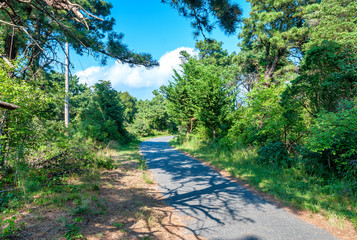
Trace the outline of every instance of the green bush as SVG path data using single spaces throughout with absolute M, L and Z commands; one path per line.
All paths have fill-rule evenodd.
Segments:
M 134 134 L 139 136 L 146 137 L 152 135 L 153 131 L 149 124 L 149 123 L 147 120 L 139 118 L 136 118 L 131 126 L 131 129 Z
M 339 108 L 338 112 L 324 112 L 320 113 L 314 122 L 310 130 L 310 134 L 306 140 L 306 149 L 312 153 L 314 153 L 317 164 L 323 164 L 325 167 L 342 176 L 350 178 L 356 178 L 357 170 L 357 165 L 356 161 L 357 157 L 357 131 L 356 127 L 357 123 L 357 110 L 354 105 L 354 104 L 346 102 L 343 106 Z
M 298 147 L 299 157 L 300 163 L 306 173 L 313 175 L 317 175 L 323 177 L 327 177 L 330 175 L 327 167 L 323 160 L 324 158 L 320 153 L 314 152 L 310 150 L 305 146 L 300 146 Z
M 271 142 L 273 143 L 268 143 L 264 146 L 258 151 L 258 162 L 262 164 L 265 164 L 274 165 L 278 167 L 284 166 L 288 166 L 289 164 L 289 158 L 287 150 L 285 148 L 284 144 L 281 142 Z
M 110 170 L 115 168 L 115 164 L 113 159 L 110 157 L 108 158 L 98 159 L 96 162 L 97 169 L 98 168 L 104 168 Z
M 285 84 L 279 84 L 273 85 L 269 88 L 265 88 L 264 85 L 265 80 L 261 79 L 261 83 L 257 84 L 253 90 L 247 94 L 247 107 L 243 107 L 237 110 L 236 116 L 233 125 L 229 131 L 229 136 L 234 139 L 239 139 L 237 140 L 246 145 L 252 145 L 263 146 L 268 142 L 272 142 L 283 141 L 284 135 L 286 139 L 290 137 L 286 135 L 286 123 L 283 117 L 284 108 L 280 105 L 281 99 L 281 94 L 286 88 Z
M 16 224 L 15 221 L 16 221 L 16 217 L 14 215 L 12 218 L 6 219 L 2 221 L 0 221 L 1 230 L 0 237 L 2 239 L 15 239 L 18 234 L 17 234 L 20 229 Z

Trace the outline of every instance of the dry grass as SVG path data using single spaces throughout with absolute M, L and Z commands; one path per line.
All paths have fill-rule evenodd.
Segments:
M 189 234 L 180 218 L 175 214 L 174 210 L 163 202 L 151 175 L 143 166 L 143 162 L 138 151 L 138 142 L 119 150 L 107 149 L 99 155 L 112 158 L 114 162 L 115 169 L 111 170 L 94 171 L 86 175 L 68 180 L 74 188 L 52 193 L 46 196 L 41 194 L 38 198 L 47 200 L 38 205 L 32 204 L 18 213 L 17 224 L 25 223 L 25 227 L 19 232 L 19 239 L 142 239 L 203 239 Z

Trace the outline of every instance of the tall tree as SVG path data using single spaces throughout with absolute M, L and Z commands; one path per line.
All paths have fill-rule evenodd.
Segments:
M 199 51 L 198 56 L 188 56 L 184 53 L 181 53 L 186 57 L 186 61 L 181 65 L 182 69 L 181 73 L 174 71 L 174 81 L 170 83 L 167 92 L 168 106 L 172 115 L 180 124 L 186 128 L 187 135 L 192 129 L 193 119 L 195 119 L 207 130 L 210 137 L 216 138 L 217 134 L 224 123 L 226 117 L 230 109 L 230 105 L 233 101 L 235 95 L 231 90 L 229 86 L 230 81 L 235 75 L 231 68 L 232 57 L 228 55 L 227 51 L 222 49 L 222 43 L 214 40 L 197 41 L 196 47 Z
M 303 10 L 305 6 L 314 3 L 319 2 L 319 0 L 270 0 L 266 1 L 256 0 L 248 0 L 251 4 L 252 8 L 249 18 L 244 19 L 244 25 L 242 33 L 238 36 L 243 39 L 241 45 L 243 51 L 249 51 L 259 59 L 259 64 L 263 67 L 262 71 L 266 80 L 268 85 L 276 72 L 280 68 L 286 64 L 286 58 L 295 54 L 300 55 L 302 46 L 308 40 L 308 30 L 307 25 L 304 19 Z
M 198 64 L 197 69 L 200 74 L 197 77 L 196 81 L 194 81 L 191 91 L 196 103 L 196 110 L 195 115 L 197 119 L 208 131 L 210 136 L 215 139 L 218 133 L 218 131 L 224 123 L 226 117 L 229 112 L 230 103 L 232 103 L 232 99 L 229 95 L 229 89 L 227 89 L 227 85 L 228 79 L 222 77 L 222 74 L 217 66 L 211 65 Z
M 316 117 L 318 113 L 324 110 L 330 112 L 335 112 L 338 108 L 338 104 L 343 100 L 351 100 L 357 95 L 357 58 L 356 54 L 351 53 L 350 49 L 338 43 L 328 41 L 324 41 L 321 45 L 313 46 L 306 54 L 305 59 L 301 67 L 301 75 L 291 82 L 291 85 L 284 94 L 283 100 L 288 104 L 295 101 L 305 108 L 312 116 Z
M 191 95 L 191 90 L 193 83 L 196 80 L 190 76 L 190 70 L 191 66 L 189 62 L 182 65 L 183 71 L 182 69 L 181 76 L 175 69 L 174 72 L 173 81 L 170 81 L 169 85 L 166 91 L 166 97 L 168 101 L 167 105 L 169 114 L 173 117 L 177 124 L 182 126 L 185 128 L 187 136 L 193 130 L 195 107 L 196 105 L 192 96 Z
M 82 128 L 85 135 L 97 140 L 105 142 L 111 140 L 120 140 L 125 139 L 127 133 L 124 127 L 124 107 L 120 100 L 117 96 L 117 92 L 111 87 L 111 83 L 108 81 L 101 81 L 94 85 L 94 89 L 92 97 L 88 105 L 82 112 L 80 116 L 81 120 L 80 124 Z

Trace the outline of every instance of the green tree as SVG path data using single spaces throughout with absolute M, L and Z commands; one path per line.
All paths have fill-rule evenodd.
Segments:
M 90 137 L 99 141 L 107 142 L 111 140 L 126 140 L 127 134 L 123 124 L 124 120 L 124 107 L 120 100 L 117 96 L 117 92 L 111 87 L 111 83 L 108 81 L 101 81 L 94 85 L 94 89 L 92 97 L 88 105 L 81 113 L 80 118 L 81 122 L 80 124 L 84 135 Z
M 137 112 L 135 115 L 134 123 L 130 126 L 132 130 L 135 134 L 143 136 L 147 136 L 153 133 L 153 130 L 160 131 L 168 131 L 166 130 L 173 131 L 175 128 L 175 126 L 169 117 L 166 105 L 166 100 L 164 97 L 165 91 L 162 86 L 159 90 L 154 90 L 153 92 L 154 96 L 152 100 L 147 100 L 143 101 L 143 100 L 138 101 L 137 106 Z
M 46 119 L 50 120 L 59 121 L 63 121 L 64 117 L 64 108 L 63 104 L 65 96 L 65 76 L 63 73 L 59 73 L 52 70 L 53 71 L 44 72 L 42 76 L 37 78 L 36 82 L 29 82 L 36 88 L 38 88 L 45 92 L 49 96 L 51 97 L 51 100 L 46 107 Z M 69 79 L 70 113 L 70 119 L 75 119 L 80 113 L 81 109 L 88 105 L 90 98 L 90 88 L 83 84 L 80 84 L 78 77 L 74 75 L 70 75 Z
M 301 67 L 301 75 L 291 82 L 291 85 L 284 94 L 284 101 L 288 104 L 294 101 L 298 103 L 306 109 L 311 115 L 316 117 L 316 114 L 323 110 L 330 112 L 333 112 L 337 110 L 339 102 L 345 99 L 351 100 L 357 93 L 356 83 L 357 79 L 357 61 L 356 54 L 351 53 L 350 49 L 346 48 L 338 43 L 328 41 L 324 41 L 321 45 L 312 47 L 306 54 L 305 59 Z
M 6 167 L 4 168 L 6 157 L 9 157 L 12 153 L 13 159 L 18 162 L 12 164 L 18 164 L 22 160 L 25 149 L 30 146 L 33 148 L 37 148 L 40 143 L 39 141 L 41 133 L 39 131 L 39 126 L 46 116 L 45 112 L 45 108 L 51 99 L 45 92 L 22 80 L 14 77 L 9 77 L 8 72 L 14 69 L 6 69 L 4 70 L 0 68 L 0 99 L 3 101 L 14 104 L 20 107 L 19 109 L 12 111 L 5 110 L 0 108 L 0 166 L 6 173 Z M 0 65 L 5 63 L 0 60 Z
M 193 119 L 203 126 L 204 131 L 208 131 L 208 136 L 215 138 L 221 128 L 224 124 L 227 114 L 231 111 L 230 106 L 233 102 L 235 94 L 231 89 L 229 84 L 235 75 L 231 68 L 232 57 L 228 55 L 227 51 L 222 49 L 222 43 L 214 40 L 197 41 L 196 47 L 199 51 L 198 56 L 187 56 L 184 52 L 183 54 L 186 58 L 186 62 L 181 65 L 182 69 L 181 74 L 174 70 L 174 81 L 170 83 L 167 91 L 167 95 L 169 111 L 177 122 L 181 124 L 186 130 L 187 134 L 192 131 L 193 123 Z
M 280 105 L 280 94 L 285 90 L 285 85 L 273 85 L 269 88 L 264 87 L 264 80 L 260 80 L 252 90 L 252 91 L 246 94 L 245 104 L 240 108 L 239 108 L 235 114 L 234 124 L 233 125 L 229 132 L 230 137 L 236 139 L 238 138 L 243 144 L 252 145 L 250 144 L 261 146 L 268 142 L 275 142 L 279 141 L 283 142 L 285 132 L 284 131 L 284 120 L 282 115 L 283 109 Z
M 197 69 L 200 73 L 197 77 L 196 81 L 193 84 L 191 89 L 194 100 L 196 104 L 196 108 L 195 115 L 197 119 L 210 133 L 210 135 L 214 140 L 225 122 L 225 119 L 230 110 L 230 106 L 232 103 L 232 97 L 229 97 L 230 89 L 227 88 L 227 82 L 228 82 L 226 78 L 222 78 L 222 73 L 218 70 L 221 70 L 214 65 L 208 65 L 198 64 Z
M 356 180 L 357 174 L 357 165 L 355 160 L 357 156 L 357 132 L 356 128 L 357 120 L 357 110 L 355 102 L 343 101 L 340 105 L 339 109 L 335 112 L 320 112 L 310 128 L 310 134 L 307 138 L 305 148 L 309 151 L 304 154 L 305 160 L 309 164 L 316 166 L 320 163 L 331 172 L 336 172 L 347 178 Z
M 133 123 L 134 117 L 137 112 L 137 108 L 136 105 L 137 99 L 132 96 L 127 92 L 123 92 L 125 93 L 119 93 L 119 96 L 121 101 L 124 105 L 125 106 L 124 115 L 126 123 L 129 124 Z
M 308 28 L 304 18 L 304 8 L 310 4 L 318 2 L 318 0 L 297 0 L 271 0 L 267 1 L 255 0 L 250 0 L 252 8 L 249 18 L 244 19 L 244 25 L 242 33 L 239 36 L 242 40 L 241 46 L 243 51 L 248 52 L 259 62 L 260 71 L 264 76 L 267 81 L 267 85 L 269 86 L 272 78 L 274 78 L 278 70 L 291 71 L 292 66 L 292 62 L 287 60 L 288 57 L 299 56 L 301 52 L 302 45 L 308 40 Z
M 357 21 L 356 17 L 357 13 L 357 2 L 353 0 L 345 0 L 341 1 L 337 0 L 322 0 L 320 4 L 311 5 L 308 10 L 309 14 L 306 14 L 306 18 L 310 26 L 310 35 L 309 42 L 304 45 L 307 50 L 314 45 L 320 45 L 325 40 L 334 41 L 354 50 L 356 53 L 357 31 Z
M 175 69 L 174 72 L 173 81 L 170 81 L 169 85 L 166 92 L 166 97 L 168 101 L 167 105 L 168 109 L 169 115 L 173 117 L 177 124 L 182 126 L 185 128 L 187 137 L 190 132 L 192 132 L 195 118 L 194 117 L 195 109 L 196 103 L 195 105 L 194 99 L 191 95 L 191 89 L 193 84 L 194 78 L 190 77 L 190 68 L 193 68 L 189 62 L 182 65 L 183 70 L 182 73 L 182 77 Z

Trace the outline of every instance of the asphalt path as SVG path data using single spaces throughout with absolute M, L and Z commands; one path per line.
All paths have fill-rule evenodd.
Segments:
M 324 230 L 305 222 L 283 209 L 268 201 L 254 194 L 238 184 L 229 180 L 197 160 L 182 153 L 169 146 L 168 142 L 174 137 L 159 137 L 144 141 L 140 144 L 140 149 L 167 203 L 175 208 L 179 214 L 183 214 L 188 230 L 187 234 L 192 234 L 210 239 L 259 240 L 265 239 L 274 240 L 283 239 L 281 240 L 296 239 L 306 240 L 310 239 L 323 240 L 337 239 Z

